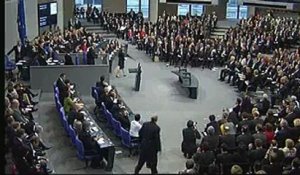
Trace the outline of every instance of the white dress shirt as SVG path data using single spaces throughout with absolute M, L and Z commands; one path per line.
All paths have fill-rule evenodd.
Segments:
M 140 123 L 137 121 L 133 120 L 132 122 L 131 120 L 130 128 L 130 132 L 129 130 L 130 136 L 136 137 L 139 137 L 139 130 L 140 130 L 142 126 L 141 123 Z

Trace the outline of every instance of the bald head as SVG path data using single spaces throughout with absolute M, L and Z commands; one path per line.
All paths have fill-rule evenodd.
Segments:
M 19 101 L 17 99 L 13 99 L 11 103 L 11 107 L 12 109 L 16 109 L 19 108 Z

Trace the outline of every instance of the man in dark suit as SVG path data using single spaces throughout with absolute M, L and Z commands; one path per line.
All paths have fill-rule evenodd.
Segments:
M 203 137 L 205 138 L 202 139 L 202 145 L 205 142 L 209 143 L 208 144 L 208 149 L 211 151 L 217 151 L 219 144 L 219 135 L 217 135 L 215 134 L 215 130 L 213 126 L 209 126 L 207 129 L 207 135 Z
M 253 139 L 254 140 L 252 135 L 251 134 L 247 125 L 245 125 L 241 127 L 241 134 L 237 136 L 236 141 L 237 145 L 243 144 L 248 146 L 251 143 L 253 143 Z
M 196 139 L 200 139 L 201 137 L 198 131 L 195 126 L 196 123 L 192 122 L 194 121 L 189 120 L 187 123 L 187 128 L 183 129 L 182 133 L 183 135 L 183 140 L 181 146 L 181 150 L 184 154 L 185 157 L 189 158 L 193 157 L 192 156 L 196 151 L 197 150 Z
M 213 163 L 215 159 L 215 153 L 211 150 L 209 148 L 209 143 L 207 142 L 203 142 L 201 145 L 200 150 L 196 152 L 193 156 L 193 161 L 194 159 L 197 168 L 196 169 L 198 170 L 197 174 L 204 174 L 208 172 L 208 169 L 209 165 Z
M 248 156 L 250 161 L 250 164 L 253 166 L 255 162 L 261 162 L 264 158 L 265 155 L 267 151 L 264 147 L 263 149 L 263 144 L 262 140 L 258 139 L 255 139 L 255 149 L 251 150 L 248 152 Z
M 63 73 L 62 72 L 56 82 L 56 86 L 58 87 L 59 93 L 59 100 L 62 105 L 64 104 L 64 95 L 65 97 L 64 92 L 65 92 L 67 88 L 67 84 L 65 83 L 66 77 L 67 76 Z
M 75 25 L 75 29 L 80 29 L 82 27 L 81 23 L 78 19 L 77 17 L 75 20 L 74 27 Z
M 220 127 L 218 123 L 215 119 L 215 115 L 210 115 L 209 117 L 210 123 L 207 124 L 205 130 L 206 133 L 209 126 L 212 126 L 214 128 L 215 132 L 214 131 L 215 135 L 219 135 L 220 133 Z
M 20 41 L 19 42 L 18 40 L 17 45 L 16 45 L 6 54 L 9 55 L 14 51 L 15 57 L 15 63 L 16 63 L 23 58 L 24 54 L 24 51 Z
M 139 136 L 141 141 L 141 150 L 139 160 L 137 165 L 135 168 L 135 174 L 138 174 L 146 161 L 147 167 L 150 167 L 152 175 L 153 174 L 157 174 L 157 154 L 160 150 L 161 152 L 160 132 L 160 127 L 156 124 L 158 117 L 154 116 L 155 117 L 151 117 L 151 121 L 149 122 L 145 122 L 139 132 Z
M 23 139 L 25 135 L 25 130 L 23 129 L 18 129 L 16 132 L 16 136 L 13 142 L 12 153 L 13 153 L 14 161 L 19 172 L 22 172 L 22 174 L 31 174 L 33 170 L 27 160 L 27 156 L 29 152 L 30 149 L 28 145 L 25 144 L 25 140 Z
M 97 57 L 97 55 L 95 51 L 95 44 L 93 44 L 93 46 L 89 48 L 89 50 L 87 54 L 87 64 L 90 65 L 94 65 L 95 64 L 95 60 Z

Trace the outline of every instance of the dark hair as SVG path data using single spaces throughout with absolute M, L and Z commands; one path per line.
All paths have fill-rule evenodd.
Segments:
M 224 151 L 228 151 L 229 149 L 228 145 L 226 143 L 222 143 L 221 146 L 221 147 L 223 150 Z
M 187 127 L 189 128 L 193 126 L 194 124 L 195 123 L 191 120 L 190 119 L 187 123 Z
M 65 76 L 65 73 L 61 73 L 60 76 L 61 77 Z
M 242 132 L 247 133 L 249 130 L 248 125 L 243 125 L 241 129 Z
M 9 116 L 6 118 L 6 120 L 8 124 L 12 124 L 14 122 L 14 118 Z
M 157 122 L 158 118 L 158 116 L 155 116 L 151 117 L 151 122 Z
M 69 81 L 71 80 L 67 79 L 65 80 L 65 84 L 67 84 L 71 82 Z
M 139 121 L 141 117 L 140 114 L 135 114 L 135 121 Z
M 261 139 L 255 139 L 255 146 L 257 147 L 261 147 L 263 143 Z
M 294 158 L 292 162 L 292 166 L 295 168 L 299 168 L 300 164 L 300 160 L 297 156 L 296 158 Z
M 210 121 L 215 121 L 215 115 L 210 115 L 209 118 Z
M 269 132 L 273 131 L 273 125 L 270 123 L 266 123 L 265 128 L 267 129 L 265 130 Z
M 242 101 L 240 98 L 237 98 L 237 102 L 239 105 Z
M 82 121 L 84 120 L 84 114 L 79 112 L 78 111 L 76 119 Z
M 256 126 L 257 131 L 262 132 L 263 131 L 263 127 L 259 122 Z
M 188 159 L 186 163 L 186 168 L 189 169 L 193 168 L 194 166 L 194 161 L 192 159 Z
M 102 83 L 105 79 L 105 77 L 103 76 L 102 77 L 101 75 L 100 80 Z
M 205 151 L 209 150 L 209 143 L 206 141 L 204 141 L 201 145 L 201 150 Z
M 21 137 L 24 133 L 25 135 L 25 130 L 22 128 L 21 128 L 17 130 L 16 133 L 16 137 Z

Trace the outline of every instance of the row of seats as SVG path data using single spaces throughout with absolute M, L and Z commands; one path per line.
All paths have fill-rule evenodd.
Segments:
M 97 87 L 92 87 L 92 94 L 91 92 L 92 97 L 95 99 L 96 108 L 94 109 L 102 109 L 102 115 L 104 118 L 107 122 L 106 124 L 108 128 L 112 129 L 115 135 L 119 138 L 121 138 L 122 145 L 128 148 L 129 148 L 129 156 L 133 155 L 132 154 L 132 149 L 138 147 L 138 143 L 133 141 L 128 131 L 122 127 L 120 122 L 114 118 L 112 114 L 106 107 L 104 103 L 99 98 L 99 88 Z
M 87 153 L 85 152 L 83 144 L 78 137 L 72 125 L 69 125 L 66 115 L 63 107 L 59 100 L 59 91 L 55 83 L 54 86 L 54 96 L 57 112 L 58 110 L 60 120 L 63 126 L 66 133 L 71 139 L 73 145 L 77 150 L 77 156 L 80 160 L 85 161 L 85 168 L 88 167 L 88 162 L 96 158 L 100 157 L 100 155 L 87 155 Z

